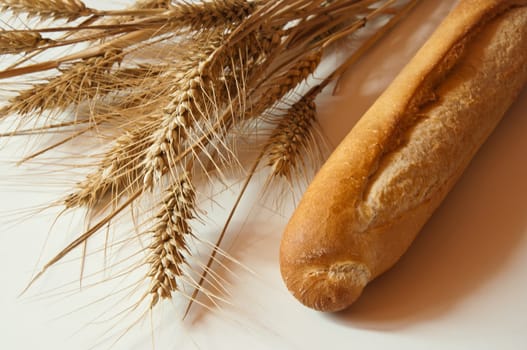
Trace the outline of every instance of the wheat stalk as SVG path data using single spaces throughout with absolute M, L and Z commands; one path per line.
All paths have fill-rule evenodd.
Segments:
M 16 14 L 25 13 L 30 16 L 37 16 L 42 18 L 57 19 L 66 19 L 70 21 L 81 17 L 93 14 L 93 11 L 85 6 L 83 2 L 79 0 L 0 0 L 0 8 L 3 12 L 8 10 Z

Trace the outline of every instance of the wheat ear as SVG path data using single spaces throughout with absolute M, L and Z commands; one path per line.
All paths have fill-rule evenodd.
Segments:
M 66 19 L 70 21 L 81 17 L 93 14 L 93 11 L 85 6 L 83 2 L 79 0 L 0 0 L 0 9 L 4 11 L 8 10 L 16 14 L 25 13 L 29 16 L 36 16 L 48 19 Z
M 98 168 L 92 173 L 88 174 L 84 180 L 77 184 L 77 191 L 70 194 L 65 198 L 63 203 L 66 208 L 86 207 L 93 208 L 101 204 L 103 200 L 107 199 L 113 202 L 122 196 L 124 192 L 133 188 L 139 175 L 139 165 L 142 153 L 142 142 L 149 131 L 139 127 L 137 130 L 127 132 L 117 138 L 113 147 L 108 151 L 100 162 Z
M 54 42 L 50 39 L 44 38 L 37 32 L 30 32 L 2 31 L 0 34 L 0 55 L 5 54 L 11 54 L 22 53 L 36 48 L 43 45 L 48 44 Z
M 100 81 L 100 77 L 108 74 L 113 66 L 121 60 L 122 54 L 120 50 L 109 50 L 103 55 L 89 58 L 85 60 L 71 64 L 68 68 L 63 68 L 60 74 L 50 79 L 45 83 L 39 83 L 28 89 L 23 91 L 9 101 L 10 103 L 4 111 L 6 113 L 17 113 L 23 115 L 29 115 L 33 113 L 41 114 L 44 110 L 50 110 L 54 109 L 63 110 L 69 106 L 94 97 L 94 91 L 98 90 L 91 88 Z
M 296 176 L 300 167 L 305 166 L 304 161 L 304 157 L 310 153 L 310 146 L 314 144 L 315 137 L 312 132 L 312 127 L 316 120 L 316 107 L 312 96 L 306 96 L 291 106 L 286 115 L 281 118 L 270 137 L 267 148 L 267 165 L 271 167 L 271 176 L 285 178 L 288 182 L 292 182 Z
M 244 88 L 245 83 L 253 75 L 252 71 L 258 68 L 269 54 L 279 46 L 283 31 L 261 30 L 254 38 L 263 39 L 259 42 L 253 41 L 245 42 L 233 47 L 229 50 L 223 51 L 223 55 L 214 61 L 209 60 L 223 43 L 226 34 L 222 31 L 197 37 L 205 42 L 199 43 L 199 50 L 185 59 L 189 62 L 186 72 L 177 81 L 175 85 L 176 89 L 170 94 L 170 101 L 163 110 L 163 126 L 152 135 L 152 145 L 148 149 L 144 164 L 145 173 L 144 182 L 146 189 L 160 179 L 162 175 L 185 156 L 179 154 L 182 149 L 189 153 L 199 153 L 215 163 L 208 151 L 219 155 L 222 162 L 227 159 L 225 152 L 220 152 L 220 148 L 232 152 L 223 137 L 232 126 L 236 115 L 245 116 Z M 213 139 L 219 140 L 215 145 Z M 188 141 L 190 145 L 184 143 Z
M 169 94 L 169 102 L 163 109 L 162 124 L 160 128 L 151 134 L 151 146 L 147 148 L 144 164 L 145 173 L 144 182 L 146 188 L 150 187 L 153 183 L 161 178 L 167 167 L 175 166 L 172 159 L 179 153 L 180 149 L 194 126 L 197 118 L 201 117 L 207 109 L 203 104 L 207 101 L 207 91 L 212 94 L 208 89 L 212 84 L 202 62 L 206 56 L 222 43 L 223 32 L 215 32 L 205 43 L 200 45 L 197 56 L 191 55 L 187 58 L 189 62 L 188 69 L 178 80 L 175 85 L 175 89 Z
M 250 15 L 262 0 L 253 1 L 239 0 L 217 0 L 213 1 L 185 2 L 179 2 L 169 7 L 167 14 L 171 22 L 180 27 L 186 26 L 194 28 L 205 28 L 209 29 L 218 26 L 229 25 L 238 23 Z
M 260 93 L 256 95 L 257 99 L 252 106 L 252 113 L 255 115 L 259 115 L 279 101 L 313 73 L 321 62 L 322 55 L 322 51 L 318 50 L 303 57 L 285 68 L 283 73 L 275 74 L 269 82 L 264 82 L 259 89 Z
M 172 1 L 170 0 L 136 0 L 135 4 L 133 5 L 132 9 L 165 9 L 170 7 Z
M 160 300 L 170 298 L 173 292 L 178 291 L 178 284 L 176 279 L 184 275 L 183 266 L 185 262 L 184 254 L 188 253 L 186 238 L 192 234 L 189 221 L 195 218 L 195 191 L 188 172 L 182 172 L 177 179 L 166 191 L 162 201 L 162 208 L 156 216 L 152 231 L 153 237 L 149 248 L 150 253 L 146 261 L 151 266 L 147 276 L 151 281 L 149 292 L 151 296 L 150 308 L 153 308 Z

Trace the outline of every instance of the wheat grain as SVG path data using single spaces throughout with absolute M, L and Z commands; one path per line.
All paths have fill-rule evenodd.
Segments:
M 79 0 L 0 0 L 0 8 L 3 12 L 8 10 L 16 14 L 25 13 L 30 16 L 37 16 L 42 18 L 57 19 L 66 19 L 70 21 L 81 17 L 93 14 L 93 11 L 85 6 L 83 2 Z
M 189 74 L 181 91 L 178 91 L 172 94 L 169 104 L 163 111 L 163 123 L 160 129 L 156 130 L 152 136 L 153 142 L 151 147 L 149 147 L 145 159 L 145 174 L 144 178 L 145 186 L 148 187 L 162 176 L 172 157 L 179 152 L 178 150 L 181 145 L 181 141 L 185 139 L 190 128 L 197 110 L 196 104 L 200 95 L 199 89 L 201 89 L 202 81 L 204 77 L 200 76 L 198 69 L 193 69 Z
M 12 54 L 26 52 L 32 50 L 41 46 L 52 42 L 52 40 L 44 38 L 37 32 L 32 32 L 0 31 L 0 54 Z
M 110 28 L 111 27 L 117 28 L 121 25 L 127 25 L 134 24 L 143 27 L 154 27 L 174 30 L 178 30 L 184 28 L 190 28 L 196 30 L 210 29 L 220 27 L 227 27 L 231 25 L 237 24 L 254 12 L 255 10 L 263 0 L 248 1 L 242 0 L 225 0 L 203 1 L 187 2 L 183 1 L 172 3 L 170 1 L 153 0 L 138 2 L 127 10 L 117 11 L 106 11 L 86 10 L 85 12 L 101 17 L 102 21 L 97 21 L 100 27 Z M 152 10 L 161 10 L 166 9 L 166 11 L 153 11 Z
M 225 51 L 225 58 L 215 60 L 213 66 L 209 58 L 221 44 L 221 35 L 217 40 L 201 48 L 201 62 L 197 68 L 192 68 L 185 77 L 182 89 L 175 92 L 169 105 L 164 111 L 164 122 L 161 128 L 152 135 L 153 142 L 146 155 L 144 165 L 145 173 L 144 180 L 145 188 L 150 187 L 161 178 L 168 168 L 175 166 L 173 159 L 178 159 L 185 141 L 189 138 L 199 119 L 211 120 L 211 116 L 207 114 L 207 97 L 214 94 L 211 90 L 220 95 L 219 101 L 228 101 L 226 105 L 222 106 L 221 102 L 215 101 L 214 107 L 222 111 L 223 118 L 215 119 L 215 127 L 208 125 L 201 129 L 194 137 L 195 141 L 185 151 L 205 153 L 206 145 L 212 146 L 215 152 L 219 152 L 219 147 L 213 145 L 212 139 L 217 138 L 221 140 L 220 144 L 224 143 L 224 135 L 233 125 L 235 116 L 242 119 L 248 116 L 256 116 L 276 102 L 313 72 L 320 62 L 321 56 L 319 52 L 308 55 L 288 69 L 286 73 L 277 78 L 269 84 L 264 84 L 265 93 L 258 105 L 253 107 L 249 113 L 245 110 L 245 102 L 239 99 L 230 99 L 221 95 L 222 91 L 228 96 L 238 94 L 243 100 L 243 80 L 252 74 L 247 70 L 251 68 L 249 61 L 259 61 L 261 69 L 266 56 L 279 47 L 281 40 L 282 31 L 278 31 L 269 34 L 260 32 L 259 37 L 264 39 L 259 46 L 251 42 L 245 44 L 245 49 L 241 46 L 231 48 L 231 53 Z M 208 77 L 220 77 L 219 81 L 224 81 L 218 71 L 224 72 L 226 67 L 230 69 L 232 75 L 228 79 L 231 83 L 219 83 Z M 236 71 L 235 67 L 244 67 Z M 214 163 L 210 156 L 206 156 Z M 226 158 L 222 155 L 220 159 Z
M 107 76 L 110 80 L 107 84 L 118 91 L 122 94 L 109 105 L 99 106 L 100 111 L 93 110 L 90 117 L 90 123 L 99 125 L 103 123 L 110 124 L 116 129 L 125 129 L 124 133 L 115 139 L 112 147 L 106 152 L 95 171 L 87 175 L 85 179 L 76 185 L 77 190 L 66 197 L 63 204 L 68 208 L 81 207 L 94 207 L 102 204 L 107 200 L 114 203 L 121 197 L 138 189 L 142 184 L 142 164 L 146 151 L 151 145 L 150 135 L 159 128 L 162 119 L 158 109 L 164 98 L 152 94 L 158 94 L 162 96 L 166 87 L 161 84 L 171 76 L 166 72 L 172 70 L 166 65 L 161 66 L 141 65 L 140 66 L 120 69 Z M 125 93 L 127 89 L 131 91 Z
M 151 309 L 162 299 L 171 298 L 173 292 L 178 290 L 178 285 L 176 279 L 184 274 L 182 267 L 185 262 L 184 254 L 188 252 L 186 237 L 192 234 L 189 223 L 195 216 L 195 191 L 188 172 L 183 172 L 166 192 L 162 201 L 162 208 L 156 217 L 152 231 L 153 236 L 149 255 L 146 261 L 151 267 L 147 276 L 151 281 L 149 292 L 152 298 L 150 304 Z
M 145 187 L 149 187 L 165 173 L 167 168 L 175 166 L 173 159 L 177 159 L 183 147 L 188 147 L 183 143 L 190 139 L 192 152 L 206 154 L 210 151 L 219 156 L 214 161 L 210 155 L 205 155 L 213 163 L 220 161 L 225 162 L 231 150 L 223 137 L 233 125 L 234 117 L 245 115 L 244 88 L 245 81 L 252 76 L 252 72 L 265 62 L 265 57 L 278 47 L 283 31 L 261 30 L 253 38 L 262 40 L 245 42 L 224 52 L 224 56 L 211 63 L 210 58 L 222 44 L 225 34 L 221 31 L 206 37 L 206 41 L 198 45 L 198 50 L 186 58 L 191 64 L 179 83 L 180 88 L 172 93 L 169 104 L 164 108 L 163 126 L 152 135 L 153 141 L 145 159 Z M 211 140 L 218 139 L 217 145 Z M 227 152 L 220 152 L 221 147 Z M 223 114 L 225 118 L 217 118 Z

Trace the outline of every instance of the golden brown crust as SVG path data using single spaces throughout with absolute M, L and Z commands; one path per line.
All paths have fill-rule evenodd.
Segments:
M 456 181 L 478 148 L 495 126 L 527 79 L 527 1 L 463 0 L 450 14 L 412 60 L 336 149 L 308 189 L 285 230 L 281 245 L 280 260 L 284 281 L 293 294 L 308 306 L 325 311 L 333 311 L 347 307 L 356 299 L 369 281 L 393 265 L 409 246 L 417 233 Z

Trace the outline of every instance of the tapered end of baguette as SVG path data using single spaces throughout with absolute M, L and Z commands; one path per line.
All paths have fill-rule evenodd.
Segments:
M 282 275 L 287 287 L 296 298 L 306 306 L 320 311 L 333 312 L 342 310 L 350 306 L 360 295 L 363 289 L 371 278 L 371 273 L 367 267 L 361 263 L 353 261 L 342 261 L 326 266 L 289 266 L 282 268 Z

